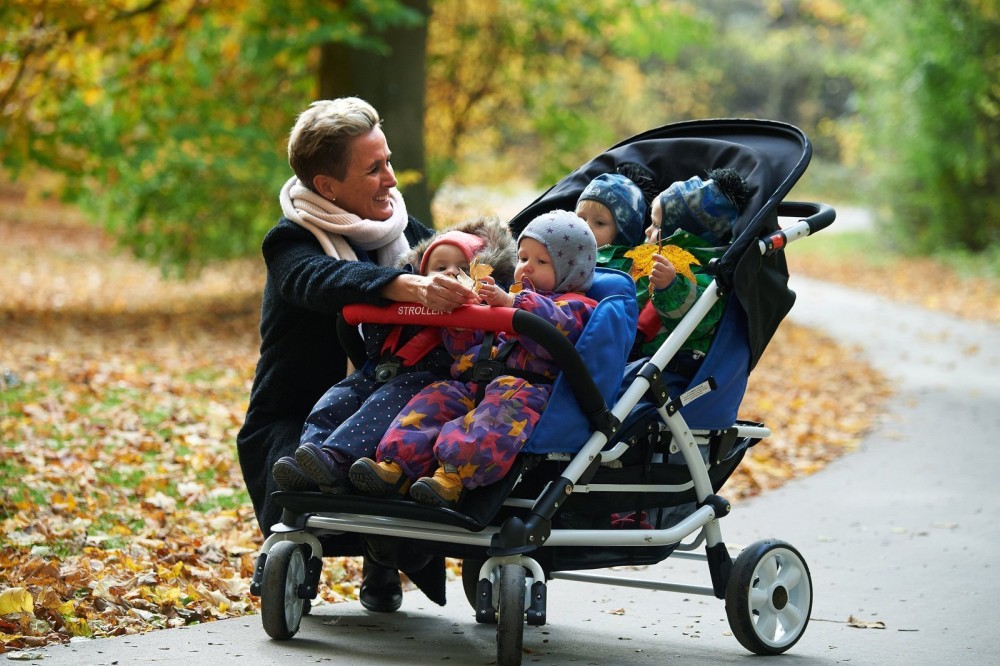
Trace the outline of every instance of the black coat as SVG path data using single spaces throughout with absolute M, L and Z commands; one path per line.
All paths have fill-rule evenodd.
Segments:
M 344 305 L 355 303 L 382 305 L 389 304 L 379 293 L 390 281 L 407 271 L 393 267 L 382 267 L 368 261 L 335 260 L 327 256 L 312 233 L 283 217 L 265 236 L 262 247 L 267 273 L 263 297 L 260 329 L 261 347 L 246 418 L 236 440 L 242 473 L 262 532 L 268 536 L 272 525 L 280 520 L 281 509 L 270 502 L 270 495 L 276 488 L 271 473 L 274 462 L 282 456 L 293 454 L 298 443 L 304 421 L 310 410 L 327 389 L 345 377 L 347 356 L 338 341 L 336 330 L 337 317 Z M 411 247 L 430 236 L 433 232 L 411 217 L 404 234 Z M 345 538 L 340 552 L 327 554 L 359 555 L 361 546 L 356 538 Z

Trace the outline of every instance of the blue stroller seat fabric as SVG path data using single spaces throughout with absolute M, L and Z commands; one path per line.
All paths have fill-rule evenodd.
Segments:
M 634 282 L 627 274 L 611 269 L 597 268 L 594 283 L 587 295 L 599 301 L 575 346 L 606 404 L 611 404 L 617 396 L 624 372 L 627 358 L 636 329 L 638 314 Z M 589 436 L 591 425 L 583 413 L 565 375 L 560 375 L 556 380 L 548 403 L 531 436 L 522 451 L 528 453 L 576 452 Z

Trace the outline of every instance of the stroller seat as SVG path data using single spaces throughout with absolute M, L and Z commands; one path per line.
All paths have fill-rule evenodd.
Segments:
M 633 279 L 625 273 L 610 268 L 597 268 L 592 286 L 586 295 L 598 302 L 574 347 L 556 359 L 562 370 L 555 380 L 550 398 L 531 436 L 522 450 L 523 454 L 577 451 L 586 440 L 595 423 L 600 424 L 619 391 L 637 323 L 638 312 Z M 355 495 L 330 495 L 314 492 L 278 492 L 273 496 L 280 507 L 293 514 L 340 512 L 429 521 L 478 532 L 493 520 L 511 489 L 517 482 L 525 461 L 521 455 L 506 478 L 497 483 L 467 492 L 457 510 L 423 505 L 404 499 L 386 499 Z M 378 317 L 392 320 L 400 306 L 376 308 L 368 306 L 347 306 L 344 317 L 352 324 L 354 317 L 370 321 Z M 459 326 L 462 319 L 469 317 L 475 322 L 488 308 L 468 307 L 461 313 L 426 315 L 428 323 Z M 563 336 L 547 323 L 530 314 L 534 327 L 553 335 Z

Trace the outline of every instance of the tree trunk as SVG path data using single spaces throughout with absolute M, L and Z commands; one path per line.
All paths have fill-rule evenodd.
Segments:
M 404 196 L 408 212 L 428 226 L 433 226 L 424 152 L 425 67 L 427 24 L 430 15 L 429 0 L 404 0 L 404 4 L 420 12 L 426 19 L 413 28 L 392 27 L 384 31 L 370 30 L 371 34 L 384 40 L 390 49 L 386 55 L 353 49 L 343 44 L 329 43 L 322 46 L 319 73 L 320 98 L 329 99 L 344 96 L 358 96 L 373 104 L 383 119 L 383 125 L 392 155 L 392 162 Z

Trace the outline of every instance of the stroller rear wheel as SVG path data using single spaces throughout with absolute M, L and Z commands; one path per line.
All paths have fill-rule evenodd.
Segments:
M 741 552 L 733 566 L 726 590 L 726 610 L 729 623 L 734 635 L 745 648 L 758 655 L 778 655 L 790 649 L 804 633 L 810 617 L 812 602 L 812 585 L 809 570 L 800 553 L 790 545 L 780 540 L 770 539 L 755 542 Z
M 299 597 L 299 590 L 306 580 L 306 560 L 303 547 L 299 544 L 289 541 L 280 541 L 270 551 L 264 565 L 261 595 L 261 616 L 264 629 L 270 637 L 279 640 L 288 640 L 296 634 L 305 611 L 306 600 Z

